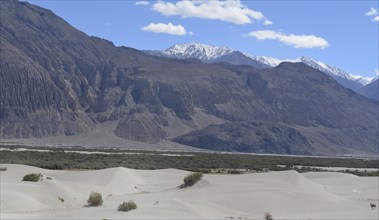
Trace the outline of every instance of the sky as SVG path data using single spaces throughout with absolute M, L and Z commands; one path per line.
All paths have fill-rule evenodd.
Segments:
M 76 28 L 91 36 L 97 36 L 111 41 L 117 46 L 125 46 L 143 50 L 163 50 L 175 44 L 195 42 L 217 46 L 225 46 L 254 55 L 260 55 L 274 57 L 280 59 L 294 59 L 301 56 L 306 56 L 342 69 L 352 74 L 373 77 L 378 74 L 379 50 L 379 19 L 378 12 L 379 0 L 334 0 L 301 0 L 283 1 L 276 0 L 252 1 L 241 1 L 237 0 L 229 1 L 218 0 L 208 1 L 203 0 L 191 1 L 171 1 L 163 0 L 159 1 L 85 0 L 80 1 L 60 0 L 31 0 L 30 3 L 49 9 Z

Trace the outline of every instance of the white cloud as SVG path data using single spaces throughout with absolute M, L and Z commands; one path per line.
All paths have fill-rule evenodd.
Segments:
M 378 11 L 374 8 L 370 7 L 372 8 L 367 12 L 366 13 L 365 15 L 368 16 L 373 16 L 378 15 Z
M 378 10 L 374 8 L 371 7 L 369 11 L 365 13 L 367 14 L 364 15 L 369 16 L 375 17 L 370 20 L 374 22 L 379 22 Z
M 171 23 L 166 24 L 162 23 L 150 23 L 150 24 L 146 26 L 141 28 L 141 30 L 142 30 L 155 33 L 164 33 L 169 34 L 183 36 L 181 35 L 186 35 L 187 33 L 185 29 L 182 25 L 175 25 Z
M 149 2 L 147 1 L 137 1 L 136 0 L 135 5 L 145 5 L 143 6 L 149 5 Z
M 266 25 L 271 25 L 274 23 L 272 21 L 266 20 L 263 22 L 263 25 L 268 26 Z
M 193 35 L 195 34 L 191 31 L 187 34 L 189 35 Z
M 210 1 L 206 0 L 195 0 L 193 1 L 183 0 L 175 3 L 162 1 L 158 1 L 152 6 L 152 10 L 156 11 L 166 16 L 180 16 L 183 18 L 202 18 L 206 19 L 219 20 L 235 24 L 246 24 L 251 23 L 254 21 L 263 21 L 267 26 L 273 23 L 267 20 L 261 12 L 252 10 L 245 6 L 246 5 L 241 4 L 240 0 L 214 0 Z
M 289 35 L 274 31 L 268 30 L 261 30 L 257 31 L 249 32 L 248 36 L 253 37 L 254 37 L 259 40 L 277 40 L 287 45 L 293 46 L 296 48 L 319 48 L 323 49 L 329 46 L 329 43 L 324 39 L 320 37 L 318 37 L 314 35 L 299 35 L 289 34 Z

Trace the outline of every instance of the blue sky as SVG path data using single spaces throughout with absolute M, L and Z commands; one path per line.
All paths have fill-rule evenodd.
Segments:
M 350 73 L 370 77 L 375 76 L 379 61 L 378 48 L 379 31 L 378 14 L 379 1 L 299 1 L 274 1 L 270 0 L 260 1 L 212 1 L 183 2 L 173 1 L 149 1 L 136 3 L 135 1 L 58 1 L 40 1 L 29 2 L 49 9 L 78 29 L 89 35 L 97 36 L 112 41 L 115 45 L 132 47 L 138 49 L 147 49 L 162 50 L 178 43 L 196 42 L 218 46 L 225 46 L 251 54 L 269 56 L 281 59 L 292 59 L 302 56 L 307 56 L 340 68 Z

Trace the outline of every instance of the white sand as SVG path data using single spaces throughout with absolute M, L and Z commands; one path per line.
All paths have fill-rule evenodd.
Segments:
M 205 175 L 202 181 L 190 188 L 178 189 L 183 179 L 188 172 L 174 169 L 156 170 L 152 171 L 121 168 L 115 168 L 92 171 L 53 171 L 22 165 L 2 164 L 7 167 L 7 171 L 1 171 L 1 214 L 0 219 L 142 219 L 232 219 L 263 219 L 264 212 L 270 212 L 275 219 L 378 219 L 378 209 L 371 210 L 370 203 L 378 204 L 378 177 L 358 177 L 353 175 L 341 173 L 312 173 L 300 174 L 294 171 L 288 171 L 238 175 Z M 103 205 L 99 207 L 87 207 L 86 201 L 91 191 L 97 191 L 102 193 L 104 201 Z M 138 209 L 128 212 L 120 212 L 116 211 L 118 205 L 124 201 L 134 200 L 138 204 Z M 30 173 L 41 173 L 45 178 L 39 182 L 21 182 L 22 176 Z M 64 198 L 64 202 L 60 202 L 58 197 Z M 46 180 L 47 175 L 53 180 Z M 153 204 L 159 200 L 159 205 Z

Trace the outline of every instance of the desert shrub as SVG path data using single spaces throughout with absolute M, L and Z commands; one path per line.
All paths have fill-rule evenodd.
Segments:
M 37 182 L 40 180 L 41 174 L 31 173 L 33 174 L 28 174 L 23 177 L 22 181 L 26 181 Z
M 52 180 L 52 177 L 46 177 L 47 180 Z
M 94 206 L 101 206 L 103 202 L 102 196 L 101 193 L 96 192 L 92 192 L 89 197 L 87 202 L 88 202 L 89 205 Z
M 269 213 L 265 213 L 264 218 L 264 220 L 274 220 L 271 214 Z
M 0 171 L 6 171 L 7 169 L 7 167 L 0 167 Z
M 145 151 L 132 151 L 139 154 L 87 154 L 62 152 L 67 149 L 88 151 L 95 151 L 76 146 L 75 148 L 42 148 L 52 152 L 26 151 L 15 151 L 5 150 L 1 151 L 0 156 L 1 165 L 10 164 L 22 164 L 49 169 L 101 169 L 113 167 L 125 167 L 137 169 L 156 169 L 173 168 L 195 172 L 201 171 L 204 174 L 206 169 L 210 169 L 214 173 L 225 173 L 227 169 L 245 169 L 259 171 L 266 167 L 270 170 L 299 169 L 298 166 L 333 167 L 348 167 L 352 172 L 357 168 L 379 168 L 379 164 L 377 159 L 373 160 L 341 158 L 327 158 L 293 157 L 252 155 L 244 154 L 193 153 L 189 156 L 187 152 L 179 153 L 174 153 L 182 155 L 177 157 L 171 156 L 164 156 L 157 152 Z M 379 172 L 358 172 L 362 176 L 379 176 Z M 100 151 L 113 153 L 116 152 L 131 152 L 117 149 L 106 149 L 103 150 L 95 149 Z M 11 149 L 23 148 L 26 146 L 16 146 Z M 278 168 L 278 163 L 286 167 Z M 8 146 L 0 145 L 0 147 L 7 148 L 11 148 Z M 27 147 L 31 150 L 35 147 Z
M 200 181 L 203 176 L 203 174 L 199 172 L 195 172 L 195 173 L 188 174 L 184 179 L 184 183 L 186 186 L 190 186 L 193 185 L 199 181 Z
M 243 174 L 243 171 L 237 170 L 233 169 L 235 170 L 228 170 L 227 173 L 230 174 Z
M 58 197 L 58 200 L 62 202 L 64 202 L 64 199 L 62 197 Z
M 126 212 L 137 208 L 137 206 L 135 202 L 131 200 L 127 202 L 124 202 L 118 206 L 117 211 L 121 211 Z

